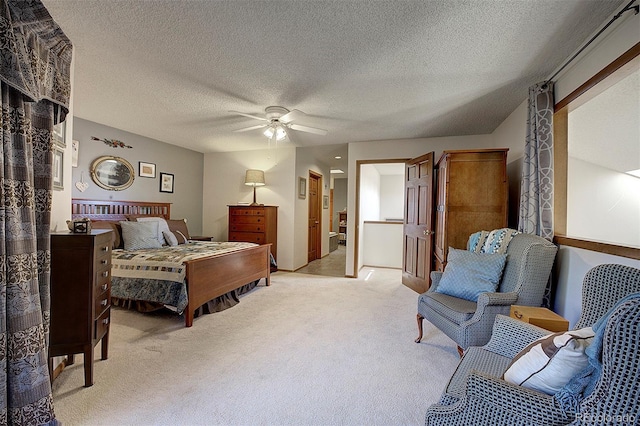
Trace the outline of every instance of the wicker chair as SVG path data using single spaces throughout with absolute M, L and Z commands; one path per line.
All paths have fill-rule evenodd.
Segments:
M 555 258 L 557 247 L 541 237 L 529 234 L 516 234 L 507 247 L 507 258 L 502 278 L 499 285 L 498 292 L 481 294 L 476 303 L 435 292 L 442 276 L 442 272 L 431 272 L 432 284 L 429 290 L 419 296 L 417 318 L 419 335 L 415 342 L 420 343 L 423 333 L 422 320 L 426 319 L 457 343 L 460 348 L 465 349 L 471 346 L 480 346 L 486 344 L 490 339 L 495 317 L 499 314 L 508 315 L 512 304 L 532 306 L 541 306 L 545 290 Z
M 512 358 L 532 341 L 550 332 L 502 315 L 497 316 L 492 337 L 489 343 L 483 347 L 471 347 L 465 353 L 439 401 L 427 410 L 426 425 L 535 425 L 598 424 L 598 419 L 623 419 L 618 424 L 637 424 L 640 420 L 637 403 L 640 393 L 638 358 L 640 346 L 640 270 L 626 266 L 607 264 L 592 268 L 585 277 L 583 284 L 582 315 L 574 329 L 590 326 L 627 295 L 633 295 L 631 300 L 617 307 L 606 325 L 602 356 L 603 369 L 594 391 L 580 402 L 577 412 L 564 412 L 553 396 L 508 383 L 500 379 Z

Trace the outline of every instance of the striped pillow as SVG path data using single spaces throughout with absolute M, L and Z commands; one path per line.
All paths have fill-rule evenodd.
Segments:
M 120 222 L 122 229 L 122 238 L 124 242 L 124 250 L 135 250 L 147 248 L 161 248 L 162 245 L 158 239 L 158 222 L 136 222 L 122 221 Z
M 585 351 L 594 339 L 594 330 L 590 327 L 582 329 L 552 334 L 535 341 L 520 352 L 513 360 L 504 374 L 504 379 L 508 382 L 552 395 L 565 386 L 574 376 L 585 368 L 589 362 Z

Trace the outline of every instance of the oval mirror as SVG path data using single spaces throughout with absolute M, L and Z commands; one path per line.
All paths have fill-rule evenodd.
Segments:
M 91 176 L 93 181 L 99 186 L 104 189 L 117 191 L 125 189 L 132 185 L 135 177 L 135 173 L 131 164 L 123 158 L 111 156 L 103 156 L 94 160 L 91 165 Z

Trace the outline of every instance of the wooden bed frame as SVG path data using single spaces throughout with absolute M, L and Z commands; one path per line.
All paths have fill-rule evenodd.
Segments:
M 186 277 L 188 304 L 185 310 L 185 325 L 190 328 L 193 324 L 194 312 L 205 303 L 251 282 L 264 278 L 268 287 L 270 283 L 270 244 L 266 244 L 219 255 L 209 256 L 185 262 L 186 266 Z M 170 219 L 170 203 L 76 199 L 72 199 L 72 219 L 87 218 L 94 220 L 105 220 L 110 221 L 127 220 L 127 215 L 164 217 Z

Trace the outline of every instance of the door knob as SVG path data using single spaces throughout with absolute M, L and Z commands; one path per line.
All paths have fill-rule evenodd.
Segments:
M 433 234 L 433 232 L 429 230 L 424 230 L 423 232 L 423 236 L 424 234 L 425 236 Z

